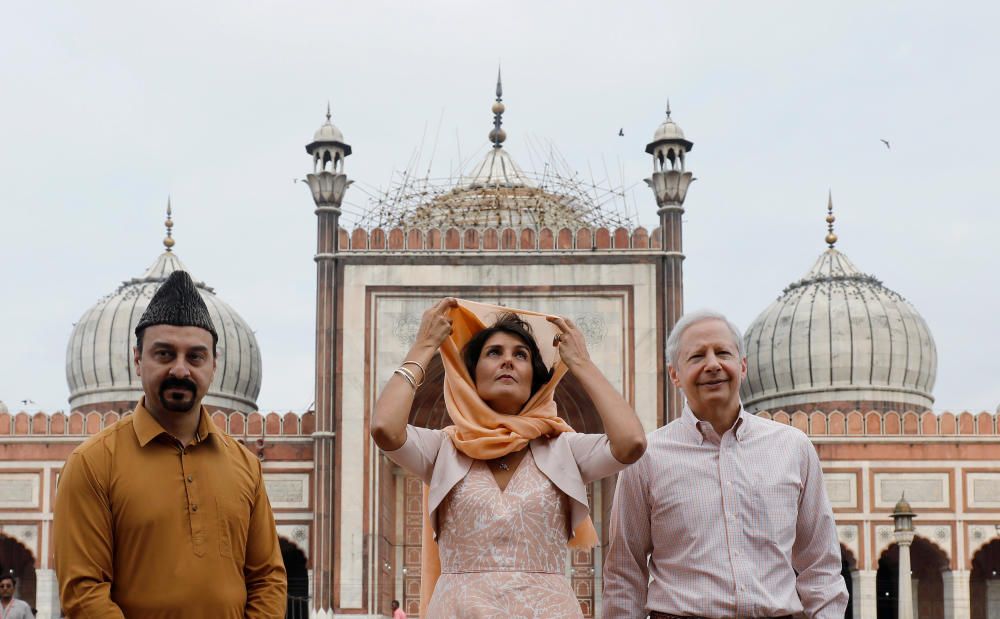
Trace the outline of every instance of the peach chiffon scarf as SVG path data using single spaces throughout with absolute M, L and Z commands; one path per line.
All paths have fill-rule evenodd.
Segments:
M 531 440 L 541 437 L 554 437 L 561 433 L 575 431 L 558 416 L 554 396 L 556 386 L 568 368 L 558 359 L 558 350 L 550 343 L 559 330 L 546 320 L 547 314 L 474 302 L 460 299 L 457 307 L 451 311 L 452 333 L 442 344 L 440 351 L 445 371 L 444 394 L 446 409 L 454 425 L 444 428 L 456 449 L 471 458 L 479 460 L 494 459 L 525 447 Z M 465 366 L 461 352 L 467 342 L 505 311 L 514 313 L 531 326 L 545 365 L 553 369 L 552 377 L 526 404 L 518 415 L 501 414 L 492 409 L 479 397 L 474 383 Z M 426 616 L 426 610 L 441 570 L 439 552 L 428 517 L 428 486 L 424 486 L 420 616 Z M 597 544 L 597 535 L 592 521 L 589 517 L 576 528 L 567 545 L 572 548 L 588 549 Z

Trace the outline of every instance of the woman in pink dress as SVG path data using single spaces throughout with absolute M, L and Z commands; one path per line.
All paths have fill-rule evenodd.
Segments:
M 423 550 L 421 616 L 430 619 L 491 619 L 583 617 L 565 574 L 566 547 L 589 548 L 597 542 L 587 503 L 586 483 L 611 475 L 638 459 L 645 450 L 645 435 L 635 413 L 589 358 L 583 335 L 569 319 L 446 298 L 425 312 L 414 346 L 385 387 L 374 409 L 370 435 L 389 458 L 425 481 L 425 530 Z M 407 425 L 416 387 L 423 383 L 425 368 L 440 350 L 445 369 L 444 395 L 448 414 L 455 425 L 438 431 Z M 557 382 L 569 370 L 586 390 L 606 430 L 607 434 L 577 434 L 557 415 L 553 397 Z M 484 323 L 498 316 L 489 328 Z M 546 350 L 540 349 L 535 332 Z

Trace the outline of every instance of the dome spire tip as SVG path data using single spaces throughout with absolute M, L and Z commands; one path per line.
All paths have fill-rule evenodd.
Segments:
M 167 211 L 166 209 L 167 216 L 164 224 L 166 228 L 166 236 L 163 240 L 163 244 L 167 252 L 172 252 L 172 247 L 174 246 L 175 242 L 172 236 L 172 226 L 173 228 L 171 199 L 168 194 L 167 207 Z
M 836 219 L 833 213 L 832 190 L 828 190 L 828 201 L 826 221 L 828 225 L 828 232 L 825 238 L 825 240 L 828 245 L 829 249 L 833 249 L 838 239 L 837 235 L 834 232 L 834 223 Z
M 498 71 L 496 91 L 496 99 L 492 107 L 492 111 L 494 116 L 494 126 L 489 135 L 489 139 L 493 144 L 493 149 L 500 149 L 502 144 L 506 138 L 506 132 L 501 128 L 502 122 L 502 115 L 505 110 L 505 106 L 502 102 L 502 92 L 501 71 L 498 65 Z

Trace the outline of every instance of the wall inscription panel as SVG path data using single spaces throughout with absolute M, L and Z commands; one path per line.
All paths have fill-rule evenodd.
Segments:
M 0 509 L 35 509 L 40 508 L 40 491 L 41 479 L 39 473 L 0 473 Z
M 850 509 L 858 509 L 857 474 L 849 472 L 824 472 L 824 482 L 829 499 L 833 508 Z
M 275 509 L 307 509 L 309 505 L 309 475 L 305 473 L 265 473 L 265 485 L 270 504 Z
M 973 472 L 967 474 L 967 491 L 969 506 L 973 508 L 1000 508 L 1000 473 Z
M 902 496 L 915 508 L 929 508 L 950 509 L 950 476 L 944 472 L 922 472 L 918 473 L 887 472 L 874 474 L 875 507 L 892 509 Z

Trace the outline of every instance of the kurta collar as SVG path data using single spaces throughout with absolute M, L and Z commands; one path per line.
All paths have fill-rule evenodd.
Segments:
M 133 414 L 133 427 L 140 445 L 144 447 L 151 441 L 162 434 L 170 435 L 158 422 L 146 408 L 143 395 L 138 402 Z M 198 429 L 196 436 L 195 444 L 207 440 L 209 436 L 214 435 L 225 444 L 225 438 L 212 421 L 205 407 L 201 405 Z
M 711 425 L 708 421 L 703 421 L 697 418 L 686 404 L 682 411 L 681 420 L 685 425 L 689 427 L 699 446 L 704 442 L 706 430 L 711 429 Z M 749 421 L 752 416 L 743 408 L 741 403 L 739 414 L 732 429 L 734 437 L 737 441 L 742 441 L 750 432 Z

